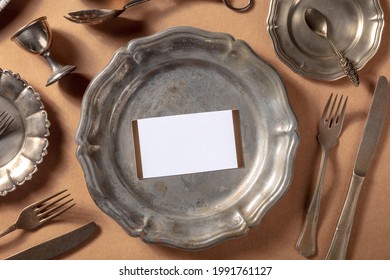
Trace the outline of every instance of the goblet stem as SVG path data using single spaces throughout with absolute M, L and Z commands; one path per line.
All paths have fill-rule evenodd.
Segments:
M 66 75 L 75 70 L 77 66 L 69 65 L 64 66 L 60 64 L 55 60 L 53 58 L 51 55 L 50 50 L 47 50 L 45 53 L 41 54 L 46 60 L 49 65 L 51 69 L 52 73 L 47 82 L 46 86 L 48 86 L 56 82 Z
M 51 69 L 52 73 L 53 72 L 59 71 L 57 70 L 63 67 L 63 66 L 55 61 L 52 57 L 49 49 L 48 51 L 42 54 L 42 55 L 45 59 L 49 65 Z

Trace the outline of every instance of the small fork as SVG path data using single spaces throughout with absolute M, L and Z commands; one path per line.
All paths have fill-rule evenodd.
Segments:
M 65 193 L 68 190 L 64 190 L 51 196 L 41 200 L 23 209 L 20 214 L 16 222 L 8 228 L 0 233 L 0 237 L 4 236 L 9 233 L 17 229 L 31 230 L 35 229 L 58 216 L 73 207 L 75 203 L 68 205 L 74 199 L 69 199 L 65 201 L 63 200 L 71 195 L 70 194 L 66 194 L 60 197 L 60 195 Z
M 0 113 L 0 137 L 12 123 L 14 121 L 13 117 L 9 115 L 6 111 L 2 111 L 4 112 Z
M 337 144 L 343 125 L 348 97 L 346 97 L 342 106 L 343 96 L 338 101 L 338 94 L 333 100 L 333 92 L 329 98 L 323 112 L 319 125 L 319 129 L 318 140 L 320 144 L 322 153 L 320 167 L 314 191 L 306 216 L 305 222 L 297 242 L 296 248 L 303 256 L 308 257 L 316 253 L 317 224 L 319 215 L 321 193 L 325 167 L 326 167 L 329 151 Z

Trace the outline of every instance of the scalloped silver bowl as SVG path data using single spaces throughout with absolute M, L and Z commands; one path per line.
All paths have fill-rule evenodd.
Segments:
M 37 171 L 37 165 L 42 162 L 43 158 L 47 153 L 49 130 L 50 122 L 48 121 L 47 114 L 41 101 L 40 96 L 36 91 L 17 75 L 8 70 L 4 70 L 0 69 L 0 111 L 6 110 L 14 119 L 13 123 L 9 126 L 7 130 L 0 138 L 0 195 L 4 196 L 8 193 L 16 189 L 17 186 L 32 178 L 32 174 Z
M 148 243 L 156 243 L 188 250 L 203 249 L 228 239 L 244 235 L 250 227 L 254 227 L 287 190 L 292 174 L 293 162 L 299 140 L 296 119 L 290 107 L 282 80 L 275 70 L 262 60 L 242 40 L 236 40 L 227 34 L 210 32 L 190 27 L 175 27 L 148 37 L 133 40 L 126 47 L 118 50 L 109 64 L 90 84 L 83 98 L 81 118 L 76 137 L 78 147 L 77 155 L 83 169 L 90 194 L 100 209 L 120 224 L 127 233 Z M 200 112 L 217 111 L 226 109 L 239 109 L 245 168 L 141 180 L 137 177 L 131 120 L 152 117 Z

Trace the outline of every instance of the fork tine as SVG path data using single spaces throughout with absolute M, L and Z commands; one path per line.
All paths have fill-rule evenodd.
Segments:
M 8 115 L 9 114 L 5 111 L 3 111 L 0 115 L 0 119 L 1 117 L 0 122 L 3 122 L 6 118 Z
M 342 125 L 345 117 L 346 108 L 348 100 L 348 95 L 345 100 L 340 114 L 338 116 L 337 114 L 336 124 L 338 124 Z M 340 102 L 339 107 L 341 104 L 341 99 Z
M 39 211 L 38 216 L 40 217 L 44 217 L 44 218 L 51 215 L 57 211 L 59 209 L 66 205 L 72 201 L 73 201 L 73 199 L 69 199 L 61 204 L 56 206 L 52 208 L 46 208 L 41 211 Z
M 12 123 L 14 120 L 11 116 L 8 116 L 8 117 L 5 121 L 3 125 L 3 130 L 7 129 Z
M 0 134 L 1 134 L 11 125 L 14 120 L 12 116 L 11 116 L 7 113 L 4 110 L 0 115 Z
M 40 219 L 40 221 L 38 222 L 42 223 L 40 224 L 45 223 L 51 220 L 65 212 L 77 204 L 75 203 L 72 204 L 65 208 L 60 211 L 50 215 L 50 216 Z M 61 207 L 68 203 L 69 202 L 73 200 L 71 200 L 67 202 L 62 205 L 61 206 Z
M 329 107 L 331 102 L 333 98 L 333 94 L 332 92 L 324 108 L 321 118 L 321 122 L 325 122 L 327 118 Z
M 53 208 L 49 208 L 52 206 L 56 204 L 62 200 L 70 196 L 70 194 L 68 194 L 64 196 L 59 198 L 54 201 L 47 204 L 44 204 L 36 209 L 38 213 L 44 213 L 44 211 L 48 211 L 52 209 Z
M 2 125 L 6 123 L 8 114 L 5 114 L 4 116 L 4 111 L 0 116 L 1 117 L 0 122 L 0 126 L 4 126 Z
M 38 201 L 31 206 L 33 206 L 37 207 L 45 205 L 44 204 L 44 203 L 61 194 L 67 191 L 67 189 L 66 189 L 62 191 L 61 191 L 46 198 L 39 201 Z
M 334 110 L 338 99 L 338 95 L 337 93 L 334 99 L 332 104 L 331 109 L 326 120 L 327 123 L 328 121 L 328 126 L 331 127 L 333 123 L 334 119 L 334 116 L 337 115 L 337 109 L 335 114 L 334 115 Z
M 337 123 L 338 115 L 339 117 L 339 112 L 341 105 L 341 104 L 343 100 L 343 96 L 342 94 L 337 105 L 336 111 L 335 112 L 332 118 L 336 121 L 334 122 Z M 336 100 L 335 101 L 336 103 Z

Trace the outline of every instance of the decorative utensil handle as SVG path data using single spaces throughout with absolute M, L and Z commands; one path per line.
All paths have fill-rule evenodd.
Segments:
M 325 259 L 340 260 L 345 259 L 347 249 L 350 235 L 351 231 L 357 203 L 361 187 L 365 178 L 354 174 L 353 175 L 350 184 L 345 202 L 337 224 L 331 244 Z
M 359 80 L 359 76 L 356 68 L 352 62 L 347 58 L 343 55 L 341 53 L 336 47 L 332 41 L 328 37 L 328 40 L 333 50 L 339 58 L 340 58 L 339 63 L 342 68 L 344 72 L 355 86 L 359 86 L 360 81 Z
M 360 81 L 359 80 L 359 76 L 356 68 L 352 62 L 348 59 L 346 57 L 342 57 L 339 62 L 345 73 L 355 86 L 359 86 Z
M 323 182 L 325 168 L 327 163 L 328 153 L 324 150 L 322 151 L 321 162 L 319 172 L 312 199 L 306 214 L 304 225 L 301 232 L 296 245 L 296 249 L 300 252 L 299 253 L 305 257 L 308 257 L 316 253 L 317 243 L 317 226 L 319 214 L 320 206 L 321 194 Z

